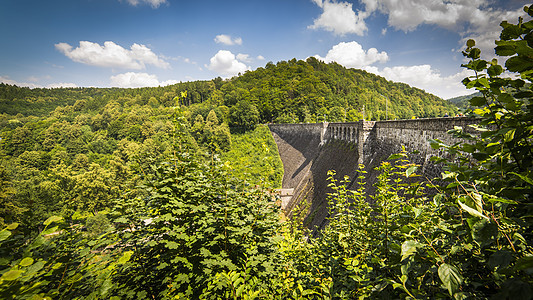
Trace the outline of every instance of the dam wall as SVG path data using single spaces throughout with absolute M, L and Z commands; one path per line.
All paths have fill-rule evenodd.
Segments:
M 392 154 L 400 152 L 403 146 L 410 153 L 409 157 L 411 162 L 419 164 L 421 173 L 429 178 L 438 177 L 442 168 L 430 161 L 431 156 L 443 156 L 442 150 L 433 150 L 428 140 L 438 139 L 447 144 L 453 144 L 459 141 L 446 132 L 459 126 L 468 132 L 475 132 L 468 125 L 477 123 L 476 119 L 464 117 L 455 118 L 436 118 L 388 121 L 362 121 L 350 123 L 279 124 L 270 124 L 269 127 L 278 147 L 284 169 L 282 188 L 294 189 L 292 198 L 284 202 L 283 209 L 288 217 L 301 217 L 306 226 L 314 230 L 319 230 L 325 226 L 328 214 L 327 203 L 327 194 L 332 191 L 328 186 L 328 170 L 335 170 L 337 180 L 346 175 L 352 179 L 357 178 L 359 165 L 364 165 L 367 192 L 372 193 L 378 175 L 374 168 L 378 166 Z

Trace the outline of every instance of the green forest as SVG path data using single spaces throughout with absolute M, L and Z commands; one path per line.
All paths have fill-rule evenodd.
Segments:
M 364 166 L 356 179 L 329 172 L 329 223 L 317 237 L 311 237 L 298 216 L 287 220 L 281 213 L 274 189 L 280 187 L 284 169 L 266 123 L 351 122 L 361 120 L 405 119 L 456 115 L 458 106 L 425 92 L 360 70 L 347 69 L 335 63 L 326 64 L 314 58 L 273 63 L 230 79 L 188 82 L 162 87 L 131 89 L 107 88 L 32 89 L 0 83 L 0 298 L 4 299 L 514 299 L 531 299 L 533 294 L 533 160 L 533 20 L 516 24 L 502 22 L 502 32 L 495 51 L 505 63 L 483 60 L 474 40 L 469 40 L 463 53 L 468 62 L 462 65 L 477 75 L 462 80 L 466 86 L 480 93 L 469 99 L 469 114 L 481 120 L 474 128 L 479 134 L 469 134 L 459 127 L 449 132 L 464 141 L 450 146 L 433 139 L 430 145 L 448 155 L 432 159 L 445 167 L 441 178 L 422 178 L 406 152 L 395 154 L 381 164 L 374 194 L 366 194 Z M 533 17 L 533 6 L 523 9 Z M 352 180 L 356 189 L 346 189 Z M 520 76 L 509 77 L 504 71 Z

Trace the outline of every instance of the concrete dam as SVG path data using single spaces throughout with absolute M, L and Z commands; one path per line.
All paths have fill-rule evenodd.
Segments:
M 378 166 L 392 154 L 400 152 L 403 145 L 408 152 L 418 152 L 409 156 L 411 162 L 421 165 L 419 172 L 431 178 L 440 174 L 442 168 L 429 161 L 430 157 L 442 155 L 441 150 L 433 150 L 429 143 L 429 139 L 438 139 L 450 145 L 459 141 L 446 132 L 455 127 L 461 127 L 467 132 L 475 132 L 468 125 L 476 123 L 476 119 L 463 117 L 437 118 L 387 121 L 362 121 L 350 123 L 275 124 L 270 124 L 269 127 L 277 146 L 284 168 L 282 190 L 292 192 L 292 197 L 283 197 L 282 208 L 287 216 L 291 217 L 298 213 L 302 214 L 304 225 L 313 230 L 320 230 L 328 223 L 327 194 L 332 190 L 328 187 L 327 174 L 328 170 L 335 170 L 338 178 L 348 175 L 352 181 L 358 176 L 357 171 L 359 164 L 363 164 L 367 172 L 365 178 L 367 189 L 371 191 L 378 175 L 374 168 Z

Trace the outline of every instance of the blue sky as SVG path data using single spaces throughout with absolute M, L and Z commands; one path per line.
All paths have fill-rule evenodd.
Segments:
M 500 31 L 499 23 L 504 19 L 514 22 L 525 14 L 521 8 L 529 2 L 521 0 L 253 0 L 47 0 L 2 0 L 0 11 L 0 81 L 21 86 L 38 87 L 87 87 L 136 87 L 165 85 L 183 81 L 212 79 L 218 76 L 226 78 L 282 60 L 301 59 L 314 56 L 327 62 L 335 61 L 346 67 L 364 69 L 394 81 L 404 82 L 445 98 L 472 93 L 463 88 L 460 82 L 468 74 L 459 65 L 464 61 L 460 52 L 467 39 L 474 38 L 487 59 L 493 55 L 494 42 Z

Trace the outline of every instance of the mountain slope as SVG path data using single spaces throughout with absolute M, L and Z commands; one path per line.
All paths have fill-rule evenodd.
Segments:
M 481 96 L 483 95 L 479 92 L 475 92 L 477 93 L 469 94 L 471 95 L 460 96 L 448 99 L 446 100 L 454 104 L 460 108 L 462 109 L 466 109 L 471 108 L 469 101 L 471 98 Z
M 362 117 L 364 105 L 365 119 L 384 120 L 388 114 L 388 119 L 404 119 L 414 117 L 434 117 L 446 114 L 452 114 L 457 110 L 454 105 L 438 97 L 421 90 L 402 83 L 395 83 L 378 76 L 362 70 L 348 69 L 336 63 L 327 64 L 311 57 L 305 61 L 299 60 L 282 61 L 276 64 L 268 63 L 265 68 L 261 68 L 248 72 L 225 83 L 221 88 L 224 94 L 224 104 L 230 106 L 241 100 L 246 100 L 256 105 L 261 114 L 261 119 L 268 122 L 285 121 L 318 121 L 326 115 L 327 121 L 341 121 L 345 119 L 353 121 Z
M 311 57 L 305 61 L 293 59 L 275 64 L 269 62 L 266 66 L 226 80 L 219 77 L 212 80 L 180 83 L 170 86 L 132 89 L 118 88 L 82 88 L 32 89 L 0 84 L 0 113 L 45 116 L 58 106 L 71 105 L 82 99 L 79 105 L 89 106 L 93 109 L 103 108 L 110 101 L 127 102 L 140 105 L 162 105 L 167 107 L 176 105 L 175 97 L 187 90 L 187 98 L 181 98 L 179 104 L 188 106 L 198 103 L 204 103 L 213 106 L 224 106 L 233 112 L 234 119 L 252 104 L 257 108 L 257 122 L 286 122 L 355 121 L 363 118 L 363 113 L 366 120 L 405 119 L 416 117 L 433 117 L 456 114 L 457 107 L 452 103 L 403 83 L 396 83 L 359 69 L 348 69 L 336 63 L 327 64 Z M 239 122 L 232 122 L 236 127 Z

